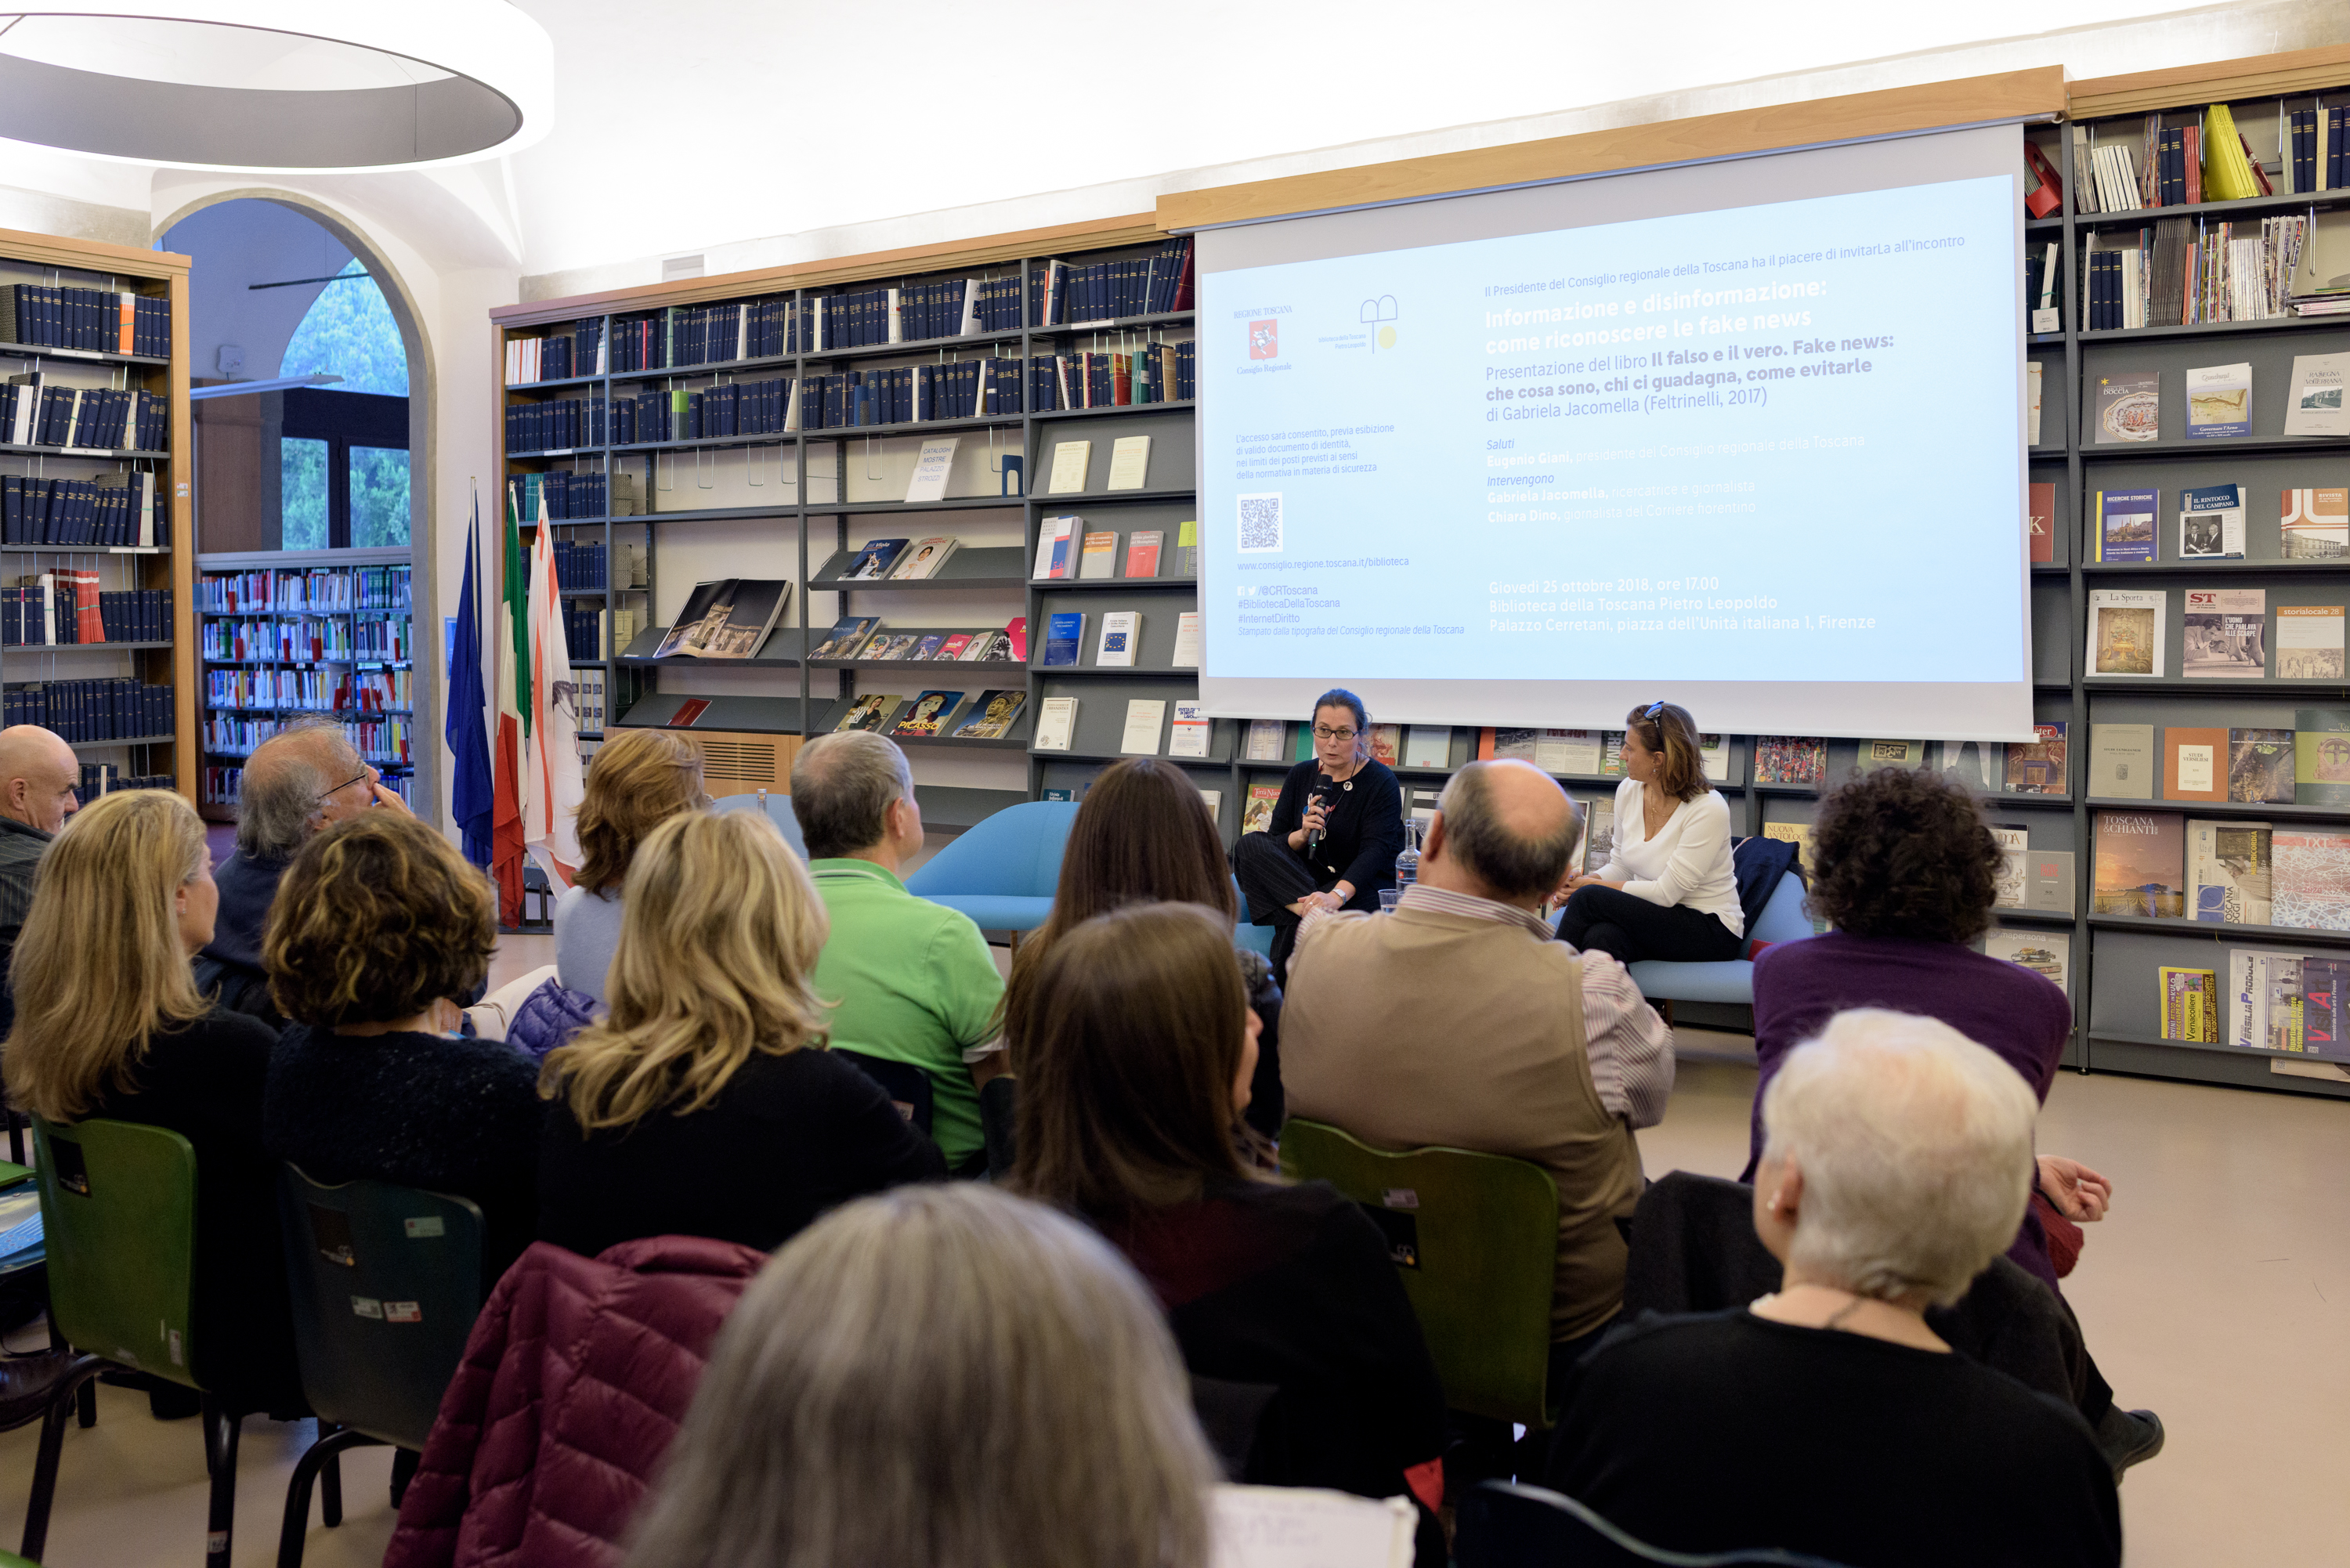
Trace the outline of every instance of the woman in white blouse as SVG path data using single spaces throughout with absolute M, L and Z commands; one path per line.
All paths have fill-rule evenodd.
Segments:
M 1659 701 L 1629 712 L 1622 753 L 1627 778 L 1616 794 L 1612 857 L 1598 872 L 1575 877 L 1559 925 L 1559 937 L 1580 950 L 1606 951 L 1620 961 L 1718 961 L 1737 959 L 1743 950 L 1743 919 L 1732 867 L 1728 805 L 1705 782 L 1695 724 L 1686 709 Z

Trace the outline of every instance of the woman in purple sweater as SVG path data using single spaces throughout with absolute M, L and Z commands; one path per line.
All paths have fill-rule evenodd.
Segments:
M 1762 1145 L 1762 1095 L 1788 1054 L 1843 1010 L 1879 1008 L 1937 1018 L 2007 1061 L 2044 1104 L 2073 1023 L 2064 989 L 2034 971 L 1974 950 L 1968 945 L 1990 928 L 2002 854 L 1967 789 L 1929 772 L 1887 769 L 1851 779 L 1824 800 L 1811 839 L 1814 868 L 1808 907 L 1834 929 L 1813 940 L 1771 946 L 1757 958 L 1752 980 L 1759 1076 L 1746 1179 L 1752 1182 Z M 2080 1406 L 2117 1469 L 2151 1456 L 2163 1442 L 2160 1423 L 2148 1412 L 2122 1412 L 2084 1352 Z M 2110 1200 L 2110 1182 L 2076 1160 L 2037 1156 L 2037 1189 L 2059 1212 L 2074 1220 L 2098 1220 Z M 2041 1216 L 2029 1209 L 2008 1256 L 2061 1294 Z

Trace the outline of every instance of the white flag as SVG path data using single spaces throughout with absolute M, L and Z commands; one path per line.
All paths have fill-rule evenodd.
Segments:
M 558 886 L 568 888 L 583 857 L 577 837 L 576 815 L 585 793 L 578 751 L 577 695 L 568 659 L 551 535 L 544 497 L 532 552 L 527 621 L 531 649 L 529 733 L 525 744 L 523 794 L 525 843 Z

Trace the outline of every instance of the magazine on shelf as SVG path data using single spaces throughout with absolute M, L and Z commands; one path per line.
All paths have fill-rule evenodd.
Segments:
M 697 584 L 677 620 L 657 647 L 655 658 L 691 657 L 737 661 L 753 658 L 770 634 L 787 602 L 792 584 L 777 579 L 726 579 Z

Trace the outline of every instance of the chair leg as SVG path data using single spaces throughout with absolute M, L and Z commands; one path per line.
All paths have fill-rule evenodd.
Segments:
M 407 1490 L 421 1463 L 421 1452 L 402 1448 L 394 1449 L 390 1482 L 390 1501 L 395 1512 L 402 1506 Z
M 44 1554 L 68 1411 L 74 1408 L 80 1394 L 87 1392 L 100 1366 L 96 1357 L 87 1357 L 73 1382 L 60 1390 L 45 1413 L 19 1554 L 36 1563 Z
M 12 1107 L 6 1110 L 8 1127 L 10 1157 L 11 1161 L 21 1166 L 26 1164 L 24 1138 L 24 1120 L 21 1114 Z
M 347 1428 L 331 1429 L 307 1449 L 297 1461 L 289 1481 L 282 1525 L 278 1558 L 279 1568 L 298 1568 L 302 1561 L 312 1490 L 322 1473 L 337 1474 L 337 1456 L 349 1448 L 377 1445 L 380 1440 Z M 325 1521 L 330 1526 L 339 1523 L 339 1482 L 335 1482 L 337 1501 L 332 1514 Z
M 220 1436 L 212 1443 L 210 1494 L 206 1543 L 206 1568 L 227 1568 L 230 1563 L 242 1416 L 226 1410 L 212 1394 L 204 1395 L 204 1417 L 208 1437 L 216 1424 Z
M 343 1501 L 338 1454 L 329 1454 L 319 1473 L 320 1512 L 323 1524 L 329 1528 L 338 1527 L 343 1520 Z
M 77 1396 L 78 1426 L 85 1429 L 95 1427 L 97 1417 L 95 1392 L 95 1377 L 80 1381 Z M 53 1313 L 47 1315 L 48 1347 L 54 1351 L 70 1348 L 57 1330 Z

